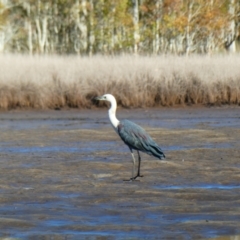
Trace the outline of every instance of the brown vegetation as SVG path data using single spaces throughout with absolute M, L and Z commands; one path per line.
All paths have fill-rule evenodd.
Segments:
M 87 57 L 80 57 L 68 56 L 64 57 L 56 56 L 40 56 L 2 55 L 0 59 L 1 72 L 0 77 L 0 109 L 25 108 L 61 108 L 66 107 L 87 108 L 100 103 L 93 102 L 93 97 L 106 93 L 110 93 L 116 96 L 119 104 L 124 107 L 137 107 L 170 106 L 181 104 L 208 104 L 212 105 L 219 104 L 240 104 L 240 55 L 211 56 L 213 57 L 199 56 L 184 57 L 168 56 L 145 57 L 123 56 L 113 57 L 95 56 L 91 58 Z

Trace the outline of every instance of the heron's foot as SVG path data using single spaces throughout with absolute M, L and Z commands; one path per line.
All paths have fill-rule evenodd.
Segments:
M 140 180 L 135 180 L 139 177 L 143 177 L 143 175 L 138 175 L 140 174 L 136 175 L 136 176 L 131 178 L 127 180 L 122 180 L 125 181 L 130 181 L 128 182 L 133 181 L 138 181 Z
M 133 178 L 129 178 L 131 179 L 124 179 L 123 181 L 127 182 L 131 182 L 136 180 Z
M 136 175 L 135 177 L 130 178 L 129 182 L 130 181 L 137 181 L 139 180 L 135 180 L 139 177 L 143 177 L 143 175 L 138 175 L 140 174 Z
M 131 179 L 135 179 L 134 180 L 139 177 L 143 177 L 143 175 L 137 174 L 136 176 Z

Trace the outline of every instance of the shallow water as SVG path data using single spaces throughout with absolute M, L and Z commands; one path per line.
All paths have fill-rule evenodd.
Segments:
M 133 182 L 124 182 L 131 176 L 131 157 L 128 149 L 113 131 L 108 121 L 106 110 L 79 111 L 11 112 L 2 113 L 0 117 L 1 140 L 0 149 L 1 154 L 0 165 L 0 237 L 9 237 L 21 239 L 130 239 L 154 238 L 161 239 L 229 239 L 240 234 L 240 180 L 240 145 L 239 141 L 240 127 L 240 108 L 225 108 L 174 109 L 120 110 L 117 114 L 123 118 L 128 118 L 143 126 L 161 146 L 167 156 L 167 161 L 159 161 L 147 155 L 142 155 L 142 172 L 145 177 Z
M 192 185 L 174 186 L 154 186 L 155 188 L 165 190 L 175 190 L 196 189 L 201 189 L 208 190 L 206 189 L 213 190 L 211 189 L 218 190 L 227 190 L 240 189 L 240 185 L 226 185 L 216 184 L 212 184 L 204 183 L 206 184 Z

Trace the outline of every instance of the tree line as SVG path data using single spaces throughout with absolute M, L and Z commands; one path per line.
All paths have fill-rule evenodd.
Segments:
M 7 52 L 37 54 L 76 54 L 81 55 L 129 53 L 140 54 L 154 54 L 171 53 L 178 54 L 205 53 L 210 54 L 215 52 L 226 51 L 235 52 L 237 43 L 240 39 L 240 0 L 120 0 L 0 0 L 0 52 Z

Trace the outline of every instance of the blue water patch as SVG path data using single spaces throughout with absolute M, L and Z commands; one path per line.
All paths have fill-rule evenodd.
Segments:
M 44 221 L 44 225 L 48 226 L 49 227 L 58 227 L 69 226 L 73 224 L 73 222 L 69 220 L 61 219 L 49 219 L 51 220 L 46 220 Z
M 197 185 L 192 185 L 172 186 L 155 186 L 153 187 L 158 189 L 165 190 L 176 190 L 193 189 L 198 189 L 213 190 L 211 189 L 218 190 L 225 190 L 240 189 L 240 185 L 230 185 L 212 184 L 201 184 Z
M 12 146 L 12 144 L 3 144 L 6 146 L 1 146 L 0 148 L 0 152 L 5 153 L 55 153 L 59 152 L 74 153 L 88 153 L 104 151 L 115 151 L 122 152 L 124 146 L 119 147 L 118 143 L 115 141 L 105 141 L 99 142 L 92 142 L 91 143 L 87 142 L 74 142 L 70 144 L 68 145 L 70 146 L 61 146 L 60 144 L 56 146 Z
M 87 153 L 105 151 L 123 152 L 127 152 L 126 148 L 123 144 L 119 144 L 122 142 L 110 141 L 104 141 L 102 142 L 97 142 L 96 144 L 92 143 L 75 143 L 71 144 L 71 146 L 31 146 L 32 147 L 26 146 L 5 146 L 0 147 L 0 151 L 3 153 L 38 153 L 55 153 L 59 152 L 74 153 Z M 200 146 L 186 146 L 178 145 L 166 146 L 162 146 L 162 148 L 166 151 L 177 151 L 195 149 L 200 149 L 205 148 L 209 149 L 214 148 L 230 148 L 233 146 L 229 143 L 219 143 L 215 144 L 207 144 Z
M 234 147 L 232 143 L 205 143 L 207 144 L 199 145 L 192 145 L 188 146 L 180 145 L 162 146 L 162 150 L 163 149 L 167 151 L 179 151 L 183 150 L 200 149 L 208 149 L 221 148 L 227 149 L 232 148 Z
M 72 198 L 77 198 L 83 196 L 83 194 L 79 193 L 71 193 L 59 192 L 54 195 L 61 198 L 67 198 L 65 199 Z
M 6 147 L 2 148 L 1 146 L 0 150 L 1 152 L 12 153 L 31 153 L 56 152 L 81 152 L 81 150 L 81 148 L 72 147 L 54 146 L 36 147 L 30 147 L 17 146 L 13 147 Z M 86 152 L 87 150 L 88 149 L 84 148 L 84 151 L 82 149 L 82 153 L 83 152 Z

